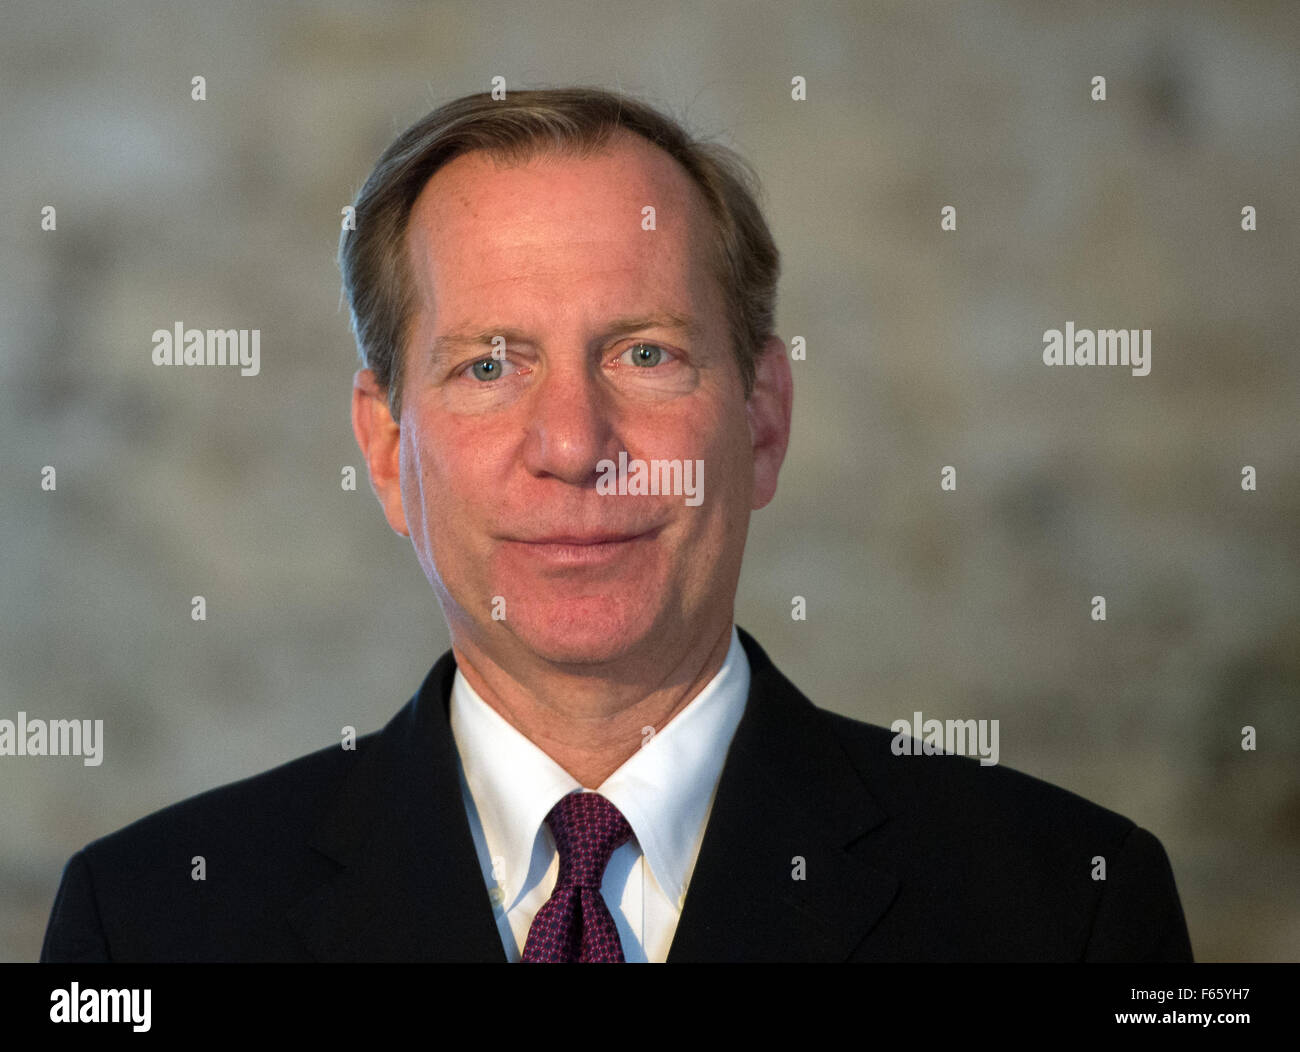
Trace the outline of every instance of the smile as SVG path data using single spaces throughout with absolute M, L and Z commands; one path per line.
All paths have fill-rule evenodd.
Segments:
M 559 566 L 574 566 L 595 565 L 613 561 L 626 556 L 638 546 L 645 544 L 658 535 L 660 527 L 636 534 L 623 533 L 575 534 L 562 534 L 531 540 L 506 540 L 505 544 L 529 558 Z

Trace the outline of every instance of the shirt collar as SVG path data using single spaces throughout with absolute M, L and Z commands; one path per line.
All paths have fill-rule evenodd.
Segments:
M 747 700 L 751 669 L 733 624 L 730 647 L 721 669 L 689 704 L 640 748 L 597 789 L 625 815 L 659 886 L 673 902 L 680 903 L 693 868 L 726 754 Z M 500 881 L 508 894 L 507 909 L 523 894 L 533 847 L 547 814 L 558 800 L 582 785 L 485 702 L 457 669 L 450 698 L 451 724 L 467 784 L 491 855 L 501 860 Z

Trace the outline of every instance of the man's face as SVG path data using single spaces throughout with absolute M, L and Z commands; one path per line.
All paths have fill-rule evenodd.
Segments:
M 416 299 L 405 357 L 399 452 L 400 494 L 375 482 L 392 526 L 410 537 L 449 622 L 454 643 L 468 639 L 488 654 L 527 653 L 550 663 L 587 665 L 682 648 L 729 624 L 751 509 L 770 501 L 785 442 L 773 397 L 745 398 L 709 248 L 710 221 L 703 198 L 676 161 L 638 137 L 620 132 L 605 151 L 584 159 L 549 154 L 509 168 L 480 152 L 460 156 L 434 175 L 413 208 L 406 243 Z M 621 451 L 630 460 L 704 463 L 698 504 L 684 493 L 607 495 L 598 491 L 602 459 L 618 463 Z M 763 368 L 789 371 L 776 340 L 778 365 Z M 643 209 L 654 207 L 652 230 Z

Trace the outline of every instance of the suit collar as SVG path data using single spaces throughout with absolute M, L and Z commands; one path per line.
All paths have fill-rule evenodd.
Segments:
M 343 867 L 333 879 L 294 905 L 287 918 L 316 959 L 326 961 L 506 961 L 474 847 L 460 791 L 458 761 L 446 711 L 456 664 L 449 650 L 435 664 L 418 692 L 359 755 L 334 804 L 315 829 L 310 844 Z
M 779 672 L 755 640 L 742 630 L 740 635 L 751 665 L 750 699 L 726 760 L 708 827 L 668 958 L 669 962 L 702 961 L 844 961 L 890 906 L 899 885 L 896 878 L 845 849 L 887 819 L 828 728 L 826 717 Z M 798 858 L 803 860 L 803 880 L 794 879 Z
M 887 909 L 897 889 L 897 880 L 844 849 L 886 819 L 826 725 L 825 718 L 773 665 L 761 647 L 743 630 L 739 633 L 752 671 L 747 705 L 729 750 L 668 961 L 845 960 Z M 476 855 L 459 785 L 459 764 L 447 711 L 455 665 L 450 650 L 437 661 L 417 694 L 360 753 L 335 802 L 314 830 L 311 845 L 340 865 L 339 872 L 292 907 L 287 920 L 318 960 L 505 961 L 505 954 Z M 796 856 L 804 859 L 805 880 L 792 879 Z

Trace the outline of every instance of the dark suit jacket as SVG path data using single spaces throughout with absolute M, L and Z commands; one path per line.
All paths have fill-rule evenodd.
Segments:
M 890 751 L 893 732 L 818 709 L 778 671 L 752 637 L 740 632 L 753 672 L 747 707 L 730 748 L 668 961 L 1191 961 L 1191 948 L 1169 861 L 1158 839 L 1126 818 L 1025 774 L 960 756 L 900 757 Z M 448 705 L 455 664 L 450 651 L 438 660 L 415 697 L 380 731 L 358 739 L 355 752 L 335 746 L 166 808 L 83 848 L 67 862 L 45 938 L 42 961 L 504 961 L 504 954 L 462 801 Z M 191 880 L 191 858 L 206 859 L 206 881 Z M 1093 857 L 1106 858 L 1106 880 L 1092 880 Z M 805 859 L 804 880 L 792 879 L 795 856 Z

